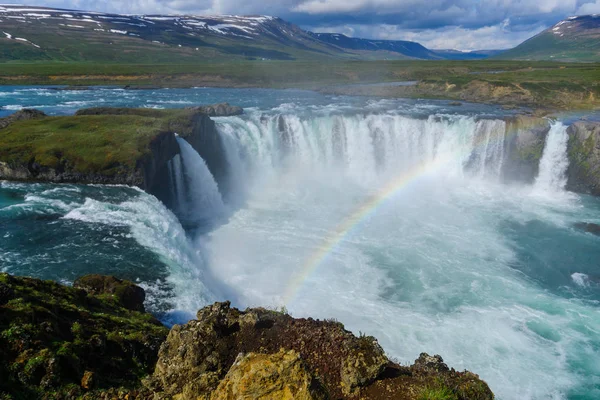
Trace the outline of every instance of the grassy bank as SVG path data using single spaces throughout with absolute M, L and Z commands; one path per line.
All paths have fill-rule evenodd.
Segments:
M 0 160 L 10 165 L 27 165 L 35 163 L 43 167 L 58 170 L 71 170 L 80 173 L 98 173 L 108 176 L 124 171 L 133 171 L 142 158 L 150 152 L 150 142 L 160 134 L 166 132 L 178 132 L 185 133 L 191 130 L 191 117 L 194 113 L 189 110 L 149 110 L 123 109 L 130 112 L 120 115 L 84 115 L 61 117 L 45 117 L 11 123 L 8 127 L 0 130 Z

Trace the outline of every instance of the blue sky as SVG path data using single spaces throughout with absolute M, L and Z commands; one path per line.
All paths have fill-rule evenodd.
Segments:
M 368 38 L 413 40 L 435 49 L 447 48 L 464 50 L 509 48 L 514 46 L 567 16 L 600 13 L 600 0 L 125 0 L 42 0 L 18 1 L 2 0 L 6 4 L 24 4 L 120 13 L 229 14 L 258 14 L 275 15 L 298 24 L 304 28 L 318 32 L 339 32 L 351 36 Z

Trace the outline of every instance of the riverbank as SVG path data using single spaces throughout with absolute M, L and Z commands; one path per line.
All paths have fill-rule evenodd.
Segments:
M 156 65 L 59 63 L 1 64 L 0 69 L 0 85 L 62 85 L 81 86 L 112 85 L 132 89 L 157 87 L 168 88 L 195 87 L 249 88 L 287 88 L 319 90 L 329 93 L 382 97 L 431 98 L 500 104 L 509 107 L 525 106 L 534 108 L 545 114 L 560 110 L 593 109 L 600 107 L 600 69 L 597 64 L 509 61 L 388 61 L 324 62 L 299 62 L 265 61 L 168 65 Z M 416 86 L 369 86 L 364 83 L 393 82 L 416 81 Z

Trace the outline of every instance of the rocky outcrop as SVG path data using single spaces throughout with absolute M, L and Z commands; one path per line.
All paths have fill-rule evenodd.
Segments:
M 129 288 L 138 294 L 144 290 L 132 284 L 106 277 L 104 285 L 84 285 L 89 291 L 64 286 L 50 281 L 16 277 L 0 273 L 0 399 L 70 399 L 85 395 L 92 399 L 102 398 L 101 393 L 112 390 L 130 391 L 141 386 L 141 379 L 153 372 L 159 347 L 169 331 L 149 314 L 131 310 L 123 306 L 121 297 L 114 295 L 120 292 L 119 287 Z M 78 281 L 90 283 L 102 280 L 98 277 L 84 278 Z
M 298 353 L 292 350 L 288 351 L 280 350 L 280 353 L 268 354 L 249 353 L 245 355 L 240 354 L 234 363 L 211 396 L 211 400 L 263 399 L 300 400 L 323 400 L 328 399 L 327 392 L 314 377 Z
M 47 115 L 41 111 L 34 109 L 23 109 L 12 114 L 7 117 L 0 118 L 0 129 L 6 128 L 8 126 L 12 123 L 18 121 L 37 119 L 46 117 Z
M 155 372 L 149 383 L 158 398 L 199 399 L 257 398 L 266 399 L 288 398 L 289 393 L 303 394 L 292 398 L 365 399 L 419 399 L 430 387 L 448 391 L 458 399 L 492 399 L 493 395 L 485 383 L 474 374 L 457 372 L 448 368 L 439 356 L 433 357 L 423 354 L 413 367 L 403 367 L 392 362 L 387 358 L 375 338 L 366 336 L 356 337 L 338 322 L 307 319 L 295 319 L 286 314 L 258 308 L 242 311 L 230 307 L 230 303 L 217 303 L 199 311 L 196 320 L 180 326 L 174 326 L 160 350 Z M 236 394 L 253 393 L 259 397 L 231 397 Z M 476 393 L 469 398 L 468 391 Z
M 219 117 L 228 116 L 234 116 L 243 114 L 244 112 L 243 108 L 238 106 L 232 106 L 227 103 L 218 103 L 218 104 L 202 106 L 194 107 L 189 108 L 189 109 L 205 114 L 209 116 Z
M 589 233 L 593 234 L 597 236 L 600 236 L 600 224 L 590 223 L 584 222 L 574 223 L 574 227 L 583 231 Z M 1 296 L 0 294 L 0 298 L 1 300 Z
M 197 312 L 198 319 L 183 325 L 175 325 L 170 332 L 149 314 L 140 311 L 144 291 L 131 283 L 114 277 L 91 275 L 76 280 L 74 287 L 68 287 L 52 282 L 0 274 L 0 399 L 126 399 L 130 400 L 193 399 L 213 400 L 258 399 L 272 400 L 381 399 L 419 400 L 444 394 L 455 400 L 485 400 L 494 398 L 488 386 L 474 374 L 452 370 L 438 357 L 423 353 L 411 367 L 401 366 L 389 360 L 373 337 L 353 335 L 339 322 L 292 318 L 287 314 L 259 308 L 242 311 L 231 307 L 229 303 L 216 303 Z
M 214 123 L 209 116 L 237 115 L 243 112 L 242 108 L 223 104 L 185 109 L 163 110 L 120 108 L 95 108 L 79 110 L 74 117 L 49 117 L 36 110 L 22 110 L 0 121 L 0 179 L 23 181 L 37 181 L 63 183 L 121 184 L 137 186 L 165 200 L 164 190 L 169 179 L 167 164 L 180 150 L 174 135 L 176 133 L 188 141 L 204 159 L 222 189 L 226 182 L 227 164 L 222 143 Z M 22 137 L 29 137 L 24 143 Z
M 550 122 L 546 119 L 536 117 L 521 115 L 517 115 L 506 120 L 505 149 L 505 161 L 503 165 L 503 175 L 506 181 L 517 181 L 527 183 L 533 182 L 539 171 L 539 163 L 542 156 L 547 136 L 550 129 Z
M 87 293 L 93 295 L 111 295 L 122 306 L 130 310 L 144 312 L 145 291 L 143 289 L 129 281 L 121 280 L 113 276 L 105 276 L 97 274 L 93 274 L 79 278 L 74 281 L 73 287 L 84 290 Z
M 569 138 L 567 149 L 569 160 L 569 166 L 567 172 L 568 179 L 567 184 L 567 189 L 577 192 L 592 194 L 598 196 L 600 195 L 600 122 L 578 121 L 570 126 L 567 130 Z

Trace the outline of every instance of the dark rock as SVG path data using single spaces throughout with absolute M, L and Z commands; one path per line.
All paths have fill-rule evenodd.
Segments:
M 47 115 L 41 111 L 34 109 L 23 109 L 14 113 L 4 118 L 0 118 L 0 129 L 4 129 L 12 123 L 16 121 L 36 119 L 47 117 Z
M 159 358 L 153 378 L 157 385 L 164 388 L 166 397 L 182 395 L 182 399 L 195 399 L 213 392 L 232 366 L 240 353 L 252 353 L 273 354 L 283 349 L 297 352 L 311 371 L 319 371 L 318 377 L 333 398 L 340 398 L 355 392 L 358 388 L 374 381 L 385 368 L 388 361 L 376 340 L 371 337 L 358 338 L 344 329 L 342 324 L 308 319 L 294 319 L 288 315 L 259 308 L 242 311 L 230 307 L 229 303 L 217 303 L 198 311 L 197 320 L 182 326 L 174 326 L 159 353 Z
M 536 117 L 521 115 L 508 118 L 506 122 L 505 145 L 505 159 L 502 172 L 505 180 L 532 183 L 538 175 L 539 169 L 539 162 L 543 154 L 546 138 L 550 128 L 550 124 L 548 120 Z
M 232 106 L 227 103 L 218 103 L 220 104 L 207 105 L 194 107 L 190 107 L 189 109 L 211 116 L 219 117 L 224 116 L 231 116 L 240 115 L 244 113 L 243 108 L 238 106 Z
M 419 357 L 411 368 L 414 373 L 426 375 L 435 374 L 442 372 L 448 372 L 449 370 L 448 366 L 444 363 L 442 357 L 438 355 L 431 356 L 426 353 L 421 353 Z
M 130 310 L 144 312 L 145 290 L 129 281 L 119 279 L 113 276 L 106 276 L 94 274 L 84 276 L 80 278 L 76 279 L 73 286 L 83 290 L 89 294 L 96 296 L 101 295 L 113 295 L 122 306 Z
M 462 106 L 462 103 L 461 102 L 453 101 L 454 102 L 449 102 L 448 105 L 451 106 Z
M 579 222 L 581 223 L 575 223 L 574 226 L 576 228 L 595 235 L 600 236 L 600 224 Z
M 15 293 L 12 287 L 7 284 L 4 283 L 0 283 L 0 305 L 3 305 L 7 303 L 15 297 Z
M 567 189 L 572 191 L 600 196 L 600 122 L 578 121 L 570 126 L 567 130 L 569 137 L 567 149 L 569 161 L 569 166 L 567 172 Z

